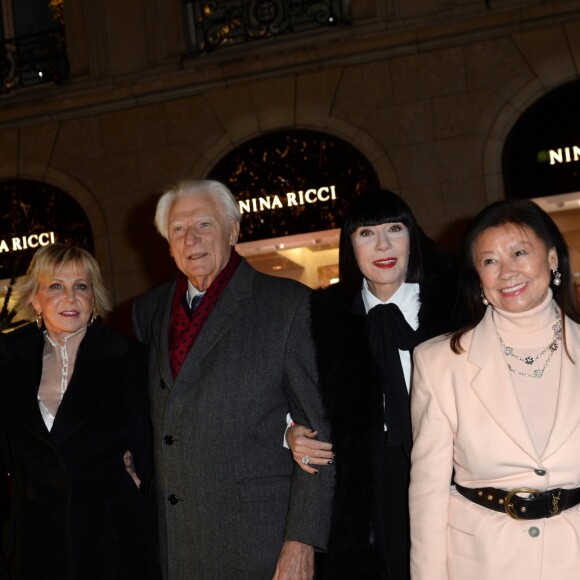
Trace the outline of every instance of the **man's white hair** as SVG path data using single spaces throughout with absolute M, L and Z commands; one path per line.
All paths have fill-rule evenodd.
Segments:
M 175 200 L 189 196 L 209 195 L 218 201 L 224 209 L 228 224 L 230 228 L 233 223 L 241 221 L 241 213 L 237 202 L 230 190 L 223 184 L 217 181 L 211 180 L 191 180 L 182 180 L 166 191 L 160 198 L 157 204 L 155 216 L 155 224 L 160 234 L 166 239 L 168 239 L 168 217 L 170 209 Z

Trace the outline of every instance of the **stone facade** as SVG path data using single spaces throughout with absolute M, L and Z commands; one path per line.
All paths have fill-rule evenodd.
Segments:
M 352 25 L 246 43 L 193 58 L 185 56 L 183 15 L 178 0 L 65 0 L 65 16 L 72 78 L 64 84 L 20 91 L 0 99 L 0 179 L 37 179 L 66 190 L 85 210 L 93 227 L 97 257 L 102 265 L 122 327 L 132 298 L 173 271 L 165 243 L 153 232 L 152 221 L 156 198 L 165 186 L 183 177 L 204 177 L 220 159 L 238 145 L 265 132 L 290 128 L 314 129 L 340 137 L 358 149 L 373 164 L 382 185 L 399 193 L 410 204 L 427 233 L 446 245 L 452 244 L 462 224 L 484 205 L 503 196 L 501 168 L 502 147 L 512 126 L 531 104 L 551 90 L 580 76 L 580 0 L 462 0 L 352 0 Z

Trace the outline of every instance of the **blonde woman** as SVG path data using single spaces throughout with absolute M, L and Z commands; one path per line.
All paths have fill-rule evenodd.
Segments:
M 24 279 L 17 289 L 19 313 L 37 321 L 0 337 L 0 429 L 4 434 L 2 461 L 12 474 L 12 493 L 8 523 L 6 530 L 4 559 L 10 580 L 72 580 L 155 579 L 159 577 L 155 545 L 156 531 L 154 507 L 150 489 L 152 474 L 151 437 L 146 386 L 146 354 L 143 347 L 95 320 L 110 308 L 96 260 L 83 249 L 56 244 L 40 249 L 34 256 Z

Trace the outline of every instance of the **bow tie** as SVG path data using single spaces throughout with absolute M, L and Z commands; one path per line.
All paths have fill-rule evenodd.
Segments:
M 413 329 L 407 322 L 398 306 L 391 303 L 378 305 L 369 310 L 367 319 L 372 335 L 380 329 L 389 336 L 389 341 L 396 345 L 398 350 L 403 350 L 412 351 L 417 343 L 417 338 L 416 333 Z

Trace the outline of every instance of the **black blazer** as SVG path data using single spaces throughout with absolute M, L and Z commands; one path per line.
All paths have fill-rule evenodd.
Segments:
M 96 323 L 89 327 L 79 349 L 73 375 L 56 416 L 52 430 L 48 431 L 40 413 L 37 396 L 42 369 L 43 335 L 33 324 L 0 336 L 0 432 L 4 432 L 4 462 L 12 474 L 12 495 L 4 542 L 4 553 L 6 565 L 13 580 L 105 580 L 121 578 L 157 578 L 155 506 L 150 492 L 152 475 L 151 433 L 146 385 L 146 350 L 139 344 L 129 340 L 106 326 Z M 132 451 L 142 484 L 140 491 L 126 472 L 123 457 L 126 450 Z
M 358 578 L 373 579 L 378 574 L 374 560 L 375 552 L 369 543 L 370 531 L 370 513 L 374 498 L 375 454 L 376 445 L 384 431 L 383 394 L 380 373 L 372 355 L 368 339 L 366 317 L 361 292 L 352 293 L 345 290 L 340 284 L 313 292 L 311 302 L 312 332 L 315 342 L 323 401 L 331 427 L 333 449 L 336 455 L 336 483 L 328 554 L 321 560 L 319 570 L 320 578 L 332 580 Z M 420 284 L 420 302 L 418 336 L 421 341 L 452 330 L 460 324 L 460 317 L 456 309 L 457 288 L 454 262 L 449 255 L 436 249 L 429 254 L 430 273 L 424 283 Z M 396 410 L 402 421 L 410 422 L 410 406 L 408 400 L 404 407 Z M 409 439 L 401 442 L 407 452 L 412 444 L 409 427 Z

